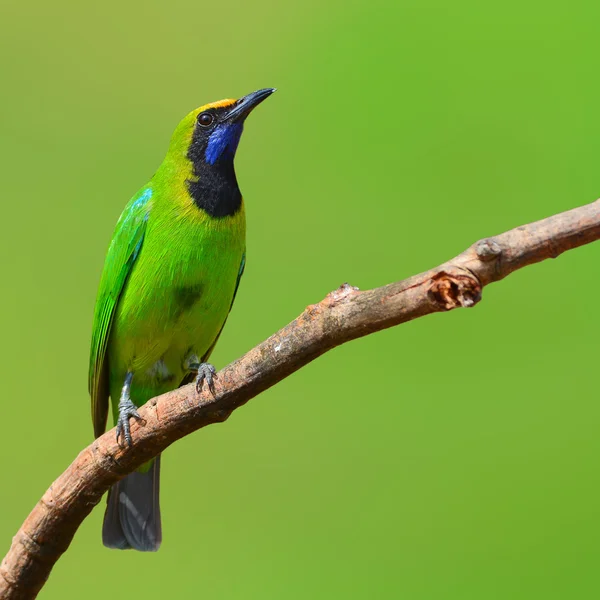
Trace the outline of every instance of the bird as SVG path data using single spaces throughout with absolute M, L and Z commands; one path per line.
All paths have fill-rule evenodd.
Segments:
M 132 197 L 118 220 L 104 263 L 94 311 L 88 379 L 94 435 L 98 437 L 105 432 L 110 398 L 118 443 L 127 448 L 132 445 L 130 419 L 140 419 L 137 408 L 152 398 L 195 380 L 198 393 L 205 384 L 213 390 L 216 371 L 208 360 L 222 331 L 234 301 L 245 266 L 246 244 L 245 206 L 234 169 L 234 159 L 246 119 L 250 112 L 274 92 L 275 88 L 264 88 L 237 99 L 226 99 L 201 106 L 188 114 L 174 130 L 165 158 L 149 182 Z M 159 495 L 160 479 L 160 455 L 112 486 L 109 491 L 102 529 L 102 541 L 107 548 L 155 551 L 161 546 L 162 532 Z

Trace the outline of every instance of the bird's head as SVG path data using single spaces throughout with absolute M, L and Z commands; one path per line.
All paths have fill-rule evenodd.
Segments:
M 237 100 L 227 99 L 204 105 L 188 114 L 180 123 L 175 131 L 171 143 L 170 150 L 180 157 L 182 152 L 193 163 L 196 168 L 217 165 L 221 163 L 232 163 L 242 133 L 245 120 L 252 110 L 276 90 L 272 88 L 265 88 L 249 94 Z
M 173 135 L 167 156 L 155 176 L 160 180 L 172 182 L 183 179 L 189 195 L 196 206 L 213 217 L 223 217 L 236 214 L 242 205 L 242 199 L 235 173 L 233 161 L 242 132 L 245 120 L 252 110 L 275 91 L 272 87 L 256 91 L 237 100 L 227 99 L 202 106 L 188 114 L 179 124 Z

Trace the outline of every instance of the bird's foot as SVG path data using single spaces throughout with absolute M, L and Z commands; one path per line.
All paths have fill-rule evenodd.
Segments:
M 197 394 L 202 392 L 204 381 L 206 381 L 207 385 L 214 397 L 215 394 L 214 381 L 217 377 L 215 368 L 212 364 L 206 363 L 197 364 L 191 365 L 190 368 L 197 371 L 197 375 L 195 381 Z
M 128 393 L 123 393 L 118 406 L 119 414 L 116 430 L 116 438 L 118 444 L 120 436 L 123 436 L 128 446 L 132 445 L 129 420 L 131 418 L 142 419 L 138 412 L 137 408 L 131 400 Z

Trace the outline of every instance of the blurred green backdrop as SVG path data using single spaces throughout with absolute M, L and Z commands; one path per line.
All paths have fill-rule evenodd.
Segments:
M 0 536 L 2 552 L 42 492 L 92 438 L 86 383 L 88 348 L 96 289 L 110 234 L 127 199 L 155 172 L 179 118 L 199 104 L 273 85 L 280 89 L 248 122 L 236 164 L 248 211 L 248 265 L 236 304 L 213 358 L 223 367 L 344 281 L 368 289 L 438 265 L 477 239 L 591 201 L 600 195 L 598 3 L 393 1 L 280 3 L 267 0 L 218 4 L 186 1 L 85 3 L 2 0 L 0 11 L 0 158 L 2 166 L 0 237 L 3 282 L 0 309 L 3 392 L 0 433 L 3 452 Z M 157 555 L 110 552 L 99 542 L 103 505 L 86 520 L 40 597 L 48 600 L 113 597 L 243 599 L 409 598 L 416 599 L 597 598 L 600 525 L 599 436 L 600 407 L 596 383 L 600 244 L 595 244 L 518 273 L 485 291 L 483 302 L 473 310 L 432 316 L 344 346 L 302 370 L 235 413 L 225 425 L 206 429 L 177 443 L 163 458 L 164 545 Z

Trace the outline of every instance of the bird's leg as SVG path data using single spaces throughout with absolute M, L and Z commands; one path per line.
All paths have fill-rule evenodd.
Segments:
M 192 355 L 188 364 L 188 369 L 197 373 L 195 381 L 197 394 L 202 392 L 204 381 L 206 381 L 207 385 L 214 397 L 215 394 L 214 381 L 217 377 L 215 368 L 212 364 L 199 361 L 196 355 Z
M 133 378 L 133 372 L 127 372 L 122 390 L 118 408 L 119 414 L 117 422 L 116 433 L 117 442 L 119 441 L 119 437 L 122 435 L 129 446 L 132 445 L 130 430 L 129 419 L 132 418 L 141 419 L 136 407 L 131 400 L 130 393 L 131 382 Z

